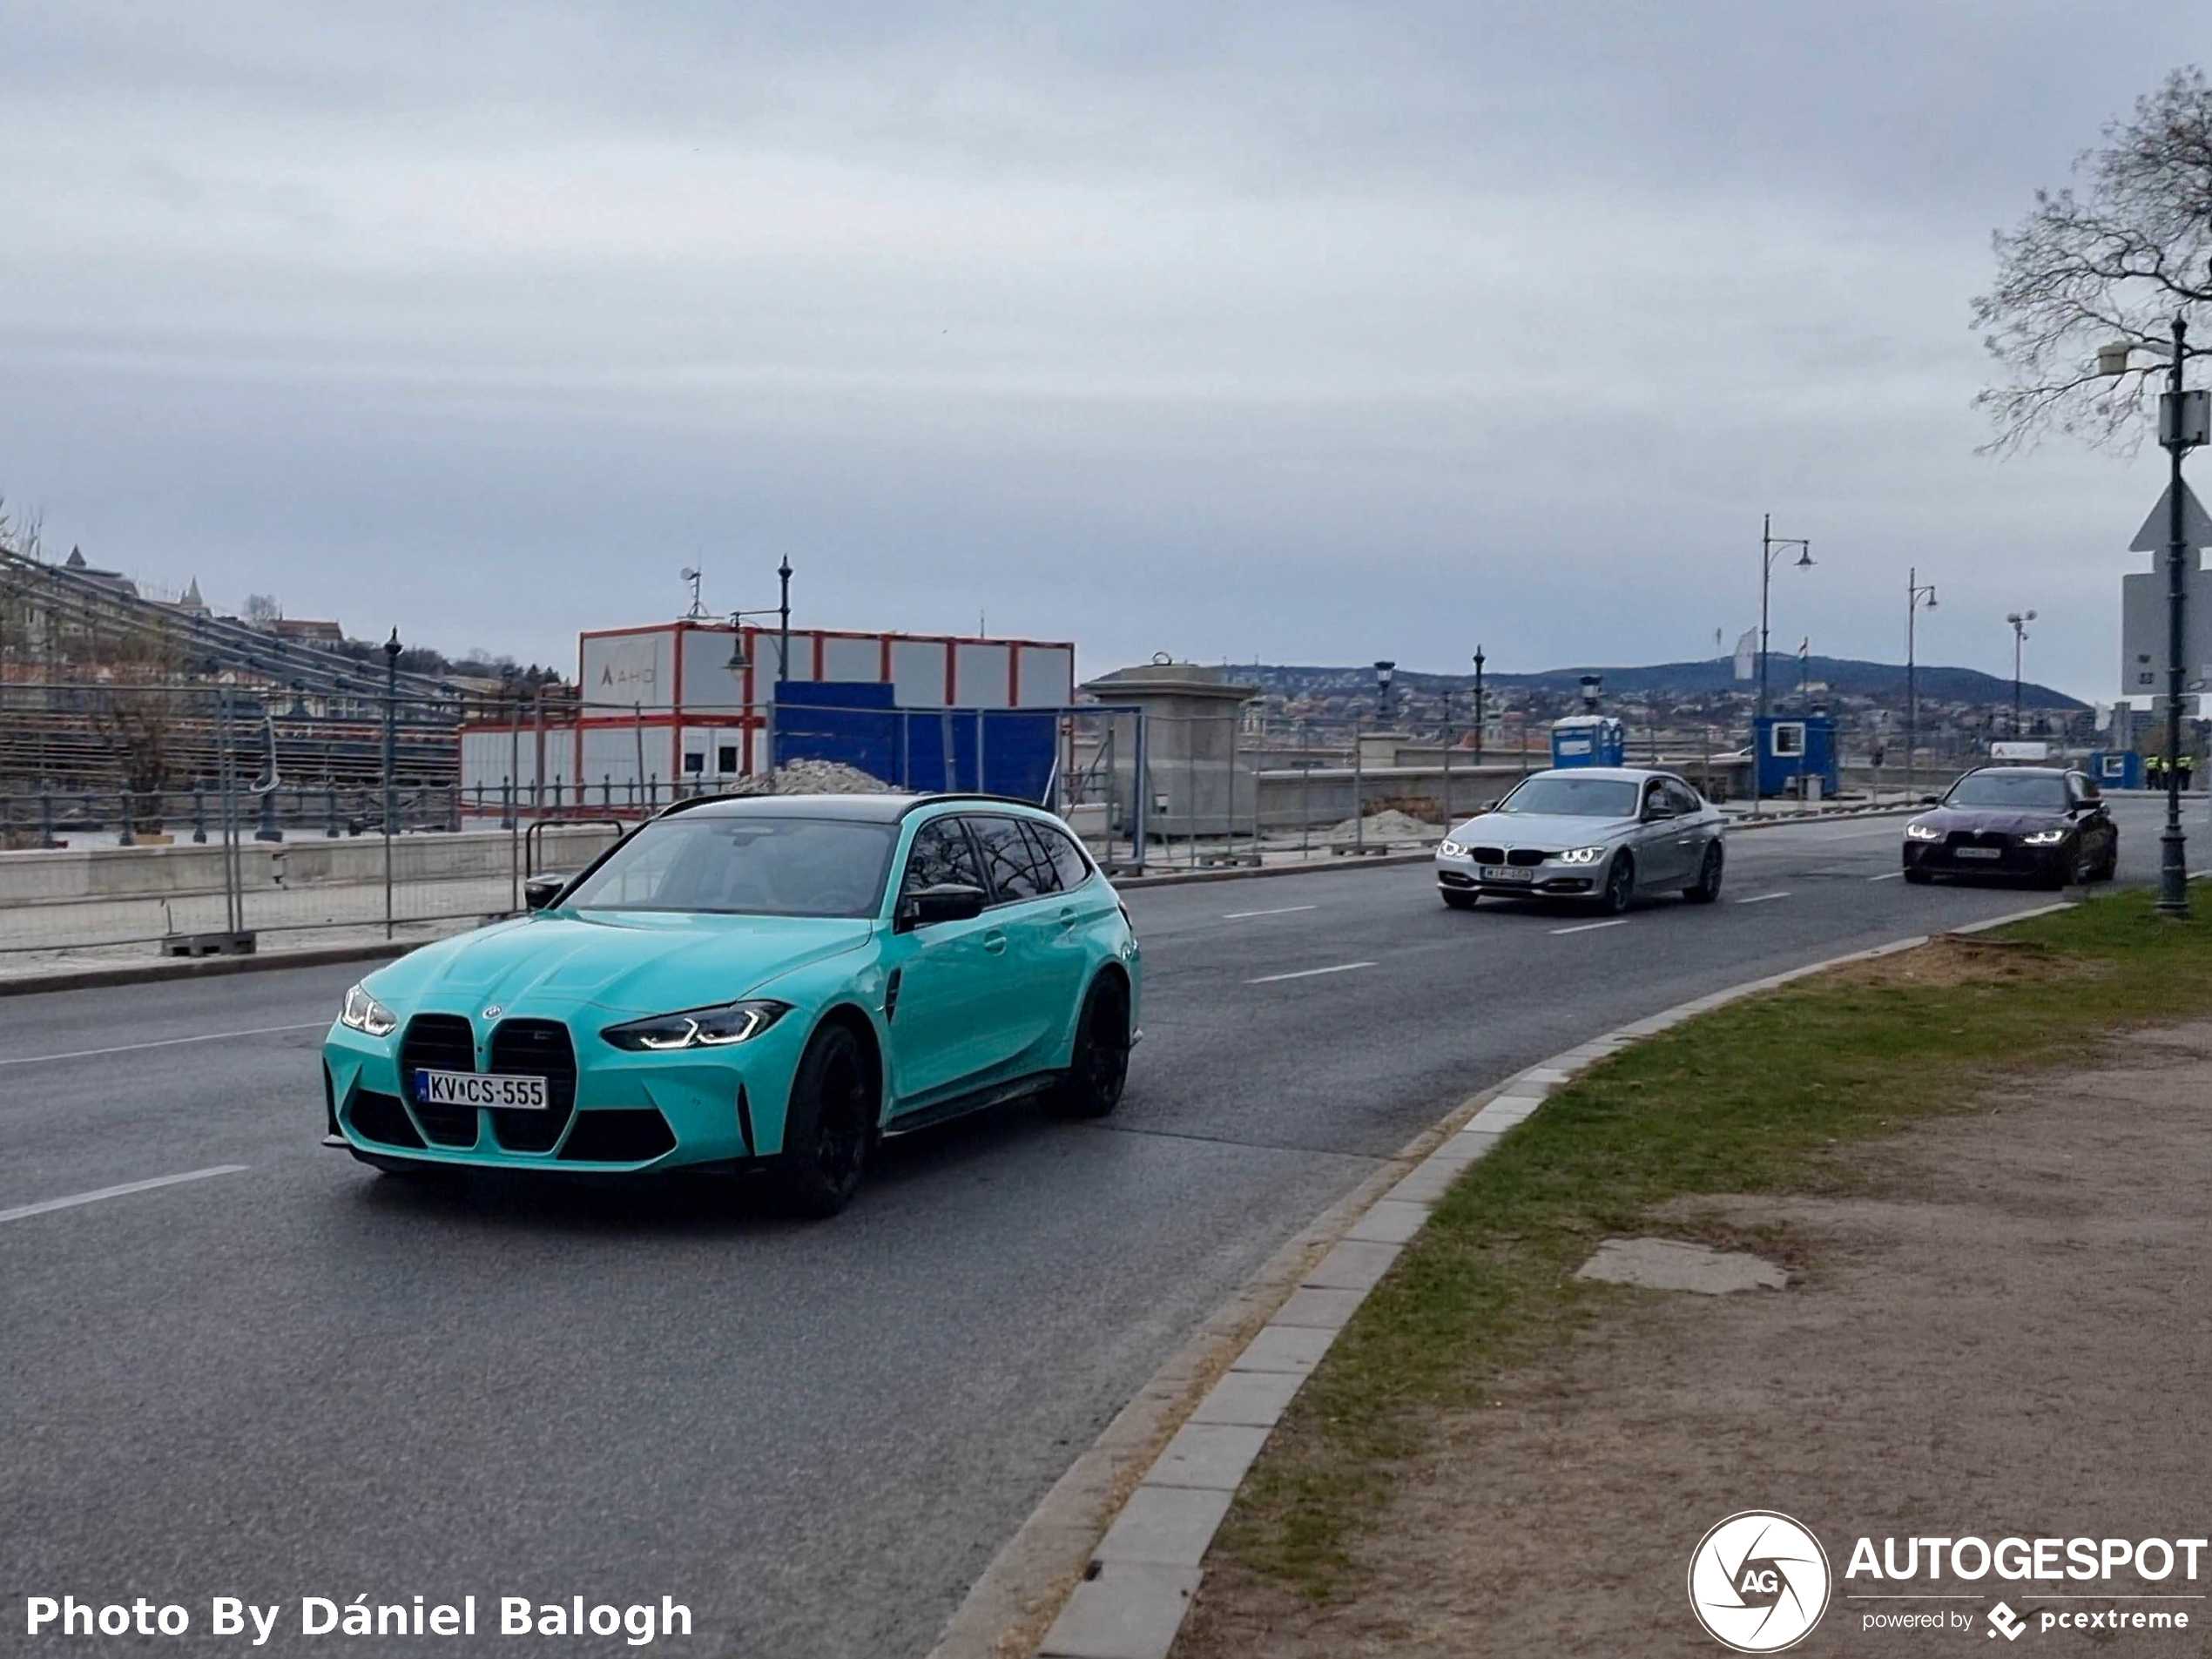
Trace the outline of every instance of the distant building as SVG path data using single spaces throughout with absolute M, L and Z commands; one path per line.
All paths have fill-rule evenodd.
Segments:
M 333 620 L 312 620 L 279 617 L 257 624 L 279 637 L 289 641 L 320 644 L 342 644 L 346 637 L 340 624 Z

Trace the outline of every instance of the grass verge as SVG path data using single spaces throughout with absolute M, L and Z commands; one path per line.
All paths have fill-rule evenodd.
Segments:
M 1359 1528 L 1388 1501 L 1394 1466 L 1420 1449 L 1436 1410 L 1479 1405 L 1505 1374 L 1554 1352 L 1615 1291 L 1571 1278 L 1602 1236 L 1646 1231 L 1656 1207 L 1703 1194 L 1848 1191 L 1859 1182 L 1833 1150 L 1953 1109 L 2003 1072 L 2054 1066 L 2101 1047 L 2126 1028 L 2212 1012 L 2212 921 L 2161 921 L 2144 893 L 2123 893 L 2003 930 L 1844 968 L 1722 1009 L 1635 1045 L 1586 1071 L 1462 1177 L 1352 1321 L 1294 1404 L 1241 1493 L 1215 1548 L 1241 1565 L 1321 1603 L 1357 1592 Z

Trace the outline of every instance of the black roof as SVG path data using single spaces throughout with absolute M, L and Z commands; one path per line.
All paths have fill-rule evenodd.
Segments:
M 1015 806 L 1037 810 L 1037 803 L 1007 796 L 966 792 L 938 793 L 836 793 L 753 796 L 702 796 L 673 804 L 659 816 L 700 812 L 717 816 L 751 816 L 790 818 L 836 819 L 854 821 L 895 823 L 915 810 L 947 803 L 973 803 Z

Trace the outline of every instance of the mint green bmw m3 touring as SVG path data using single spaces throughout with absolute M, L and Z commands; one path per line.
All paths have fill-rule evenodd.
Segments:
M 695 799 L 635 828 L 581 873 L 534 882 L 529 914 L 428 946 L 381 968 L 350 990 L 323 1047 L 327 1143 L 393 1174 L 464 1167 L 610 1174 L 687 1169 L 766 1170 L 798 1211 L 827 1216 L 851 1198 L 877 1140 L 1021 1096 L 1048 1096 L 1069 1114 L 1100 1116 L 1118 1104 L 1135 1038 L 1142 982 L 1139 946 L 1116 894 L 1058 819 L 1026 803 L 988 796 L 836 795 Z

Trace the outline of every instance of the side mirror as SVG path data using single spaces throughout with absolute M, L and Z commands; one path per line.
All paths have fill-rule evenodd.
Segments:
M 523 885 L 523 896 L 526 907 L 532 912 L 546 908 L 573 878 L 569 873 L 541 873 L 527 879 Z
M 969 884 L 947 883 L 926 887 L 903 896 L 897 907 L 894 927 L 902 932 L 941 922 L 969 920 L 980 915 L 988 897 L 982 889 Z
M 1919 804 L 1925 806 L 1933 806 L 1941 805 L 1939 797 L 1932 795 L 1922 796 Z

